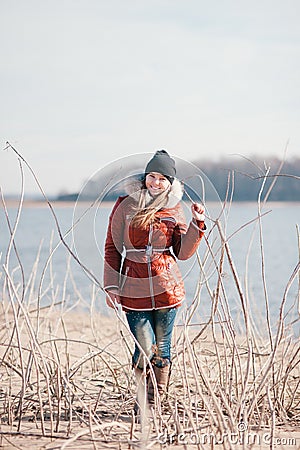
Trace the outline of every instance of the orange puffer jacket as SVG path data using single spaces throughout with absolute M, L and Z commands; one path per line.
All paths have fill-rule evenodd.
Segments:
M 187 227 L 179 197 L 173 196 L 166 207 L 157 212 L 155 220 L 151 226 L 146 229 L 141 229 L 130 225 L 130 221 L 133 215 L 133 206 L 136 200 L 131 196 L 119 197 L 114 206 L 110 216 L 105 246 L 104 279 L 104 288 L 108 291 L 113 288 L 118 288 L 122 306 L 124 310 L 148 310 L 180 306 L 185 296 L 184 283 L 176 259 L 186 260 L 192 256 L 196 250 L 206 228 L 204 222 L 192 220 Z M 178 189 L 179 182 L 175 179 L 171 189 Z

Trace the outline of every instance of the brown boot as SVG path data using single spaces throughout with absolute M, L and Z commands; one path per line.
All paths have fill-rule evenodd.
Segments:
M 161 400 L 165 392 L 168 384 L 169 378 L 170 369 L 170 365 L 166 365 L 165 367 L 158 367 L 154 365 L 152 366 L 154 372 L 157 385 L 157 390 Z M 149 372 L 148 377 L 148 400 L 150 404 L 154 404 L 155 392 L 156 390 L 152 382 L 151 378 L 151 374 Z
M 152 380 L 152 373 L 150 373 L 150 369 L 148 370 L 147 379 L 147 392 L 148 400 L 149 404 L 154 404 L 154 395 L 155 389 Z M 155 372 L 154 375 L 155 377 Z

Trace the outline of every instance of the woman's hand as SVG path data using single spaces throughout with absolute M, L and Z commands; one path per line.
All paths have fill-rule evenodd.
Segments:
M 191 206 L 191 207 L 193 218 L 199 221 L 204 221 L 205 219 L 204 213 L 205 209 L 204 209 L 203 205 L 202 205 L 198 203 L 193 203 Z
M 109 290 L 106 296 L 106 303 L 110 308 L 115 309 L 116 308 L 116 304 L 120 304 L 120 300 L 119 293 L 118 289 L 114 288 L 110 290 Z

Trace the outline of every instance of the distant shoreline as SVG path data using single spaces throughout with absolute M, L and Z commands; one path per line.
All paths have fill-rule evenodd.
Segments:
M 92 203 L 92 201 L 82 201 L 78 202 L 74 201 L 65 201 L 49 200 L 51 204 L 54 208 L 67 208 L 67 207 L 71 208 L 77 205 L 89 207 Z M 27 207 L 36 208 L 49 208 L 48 203 L 44 200 L 24 200 L 21 207 L 29 208 Z M 13 208 L 11 207 L 17 208 L 19 205 L 19 200 L 9 199 L 10 200 L 5 200 L 5 204 L 7 208 Z M 101 203 L 105 203 L 105 206 L 113 205 L 115 202 L 108 201 Z M 0 204 L 0 209 L 4 209 L 2 201 Z
M 49 200 L 54 209 L 61 208 L 73 208 L 75 205 L 88 207 L 92 205 L 93 201 L 82 201 L 78 202 L 74 201 L 69 201 Z M 22 207 L 27 208 L 49 208 L 48 203 L 44 200 L 31 200 L 24 200 L 22 203 Z M 295 201 L 287 200 L 285 201 L 282 200 L 278 201 L 270 201 L 266 203 L 269 205 L 296 205 L 300 204 L 300 201 Z M 4 201 L 7 208 L 18 208 L 20 201 L 17 199 L 9 199 Z M 258 203 L 254 200 L 236 200 L 231 202 L 233 204 L 251 204 Z M 110 207 L 116 203 L 113 201 L 103 201 L 101 206 Z M 4 206 L 2 202 L 0 202 L 0 209 L 4 209 Z M 208 201 L 207 204 L 214 204 L 219 202 L 212 202 Z

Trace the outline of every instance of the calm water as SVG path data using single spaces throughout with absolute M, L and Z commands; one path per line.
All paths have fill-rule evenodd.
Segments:
M 59 245 L 59 237 L 53 217 L 47 207 L 37 205 L 23 208 L 15 237 L 15 241 L 27 282 L 35 275 L 34 285 L 36 293 L 39 285 L 42 271 L 44 271 L 44 278 L 41 287 L 43 305 L 63 300 L 69 304 L 79 303 L 83 306 L 89 306 L 92 300 L 100 310 L 106 311 L 103 293 L 97 289 L 83 269 L 71 258 L 63 245 Z M 299 258 L 296 227 L 300 220 L 299 203 L 270 203 L 265 207 L 264 212 L 269 211 L 262 219 L 265 276 L 269 303 L 273 323 L 275 323 L 286 286 Z M 88 205 L 82 205 L 74 210 L 74 205 L 54 206 L 62 233 L 66 233 L 72 225 L 73 221 L 80 219 L 74 231 L 66 236 L 66 240 L 83 264 L 101 281 L 102 277 L 102 260 L 103 246 L 111 204 L 92 210 L 81 217 Z M 254 317 L 265 317 L 265 299 L 261 273 L 262 263 L 259 235 L 259 228 L 256 221 L 236 233 L 229 241 L 230 248 L 243 288 L 247 294 Z M 205 267 L 206 277 L 199 276 L 199 266 L 195 257 L 180 265 L 184 276 L 187 294 L 187 306 L 194 297 L 198 282 L 201 281 L 200 301 L 197 311 L 197 320 L 205 321 L 210 312 L 210 300 L 207 290 L 206 280 L 210 289 L 214 289 L 216 281 L 213 259 L 210 255 L 206 261 L 207 244 L 202 240 L 199 252 Z M 257 203 L 234 203 L 223 219 L 222 225 L 228 237 L 246 223 L 257 217 Z M 237 293 L 228 264 L 224 265 L 223 280 L 231 311 L 235 314 L 240 314 L 241 308 Z M 6 262 L 6 256 L 9 239 L 8 227 L 4 213 L 0 208 L 0 229 L 1 283 L 3 283 L 2 265 Z M 299 278 L 295 279 L 288 294 L 286 309 L 292 308 L 291 317 L 297 318 L 297 299 Z M 215 258 L 219 259 L 219 247 L 220 241 L 216 232 L 208 234 L 209 242 Z M 16 257 L 12 249 L 9 264 L 9 268 L 15 280 L 20 280 L 20 271 L 17 267 Z M 212 205 L 208 208 L 210 215 L 215 218 L 218 214 L 217 206 Z M 16 214 L 16 208 L 10 207 L 9 214 L 12 225 Z M 51 262 L 47 265 L 48 254 L 55 248 Z M 208 223 L 209 231 L 213 223 Z

